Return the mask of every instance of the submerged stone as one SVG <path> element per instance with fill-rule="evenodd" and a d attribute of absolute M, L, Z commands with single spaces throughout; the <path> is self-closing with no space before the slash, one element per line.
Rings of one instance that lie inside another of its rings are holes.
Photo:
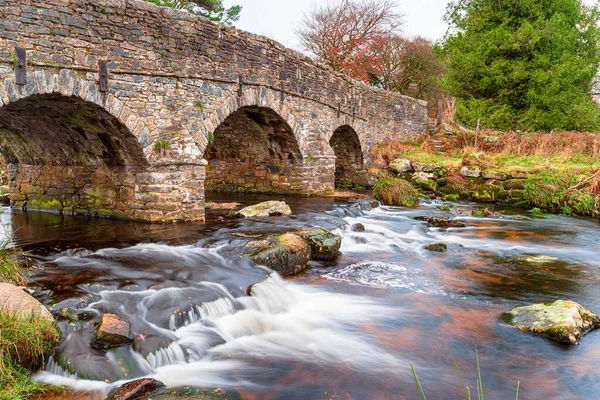
<path fill-rule="evenodd" d="M 298 235 L 288 233 L 278 236 L 274 236 L 264 240 L 254 241 L 248 243 L 243 255 L 251 259 L 258 264 L 264 265 L 284 276 L 291 276 L 296 275 L 305 269 L 308 262 L 311 256 L 311 249 L 308 243 Z"/>
<path fill-rule="evenodd" d="M 460 221 L 452 220 L 446 217 L 422 216 L 418 216 L 414 218 L 415 220 L 427 222 L 428 225 L 432 227 L 446 228 L 451 227 L 466 227 L 466 225 Z"/>
<path fill-rule="evenodd" d="M 113 347 L 116 347 L 133 342 L 134 338 L 132 334 L 129 322 L 126 318 L 113 314 L 107 313 L 102 315 L 96 324 L 96 330 L 90 346 L 99 349 L 105 349 Z"/>
<path fill-rule="evenodd" d="M 299 231 L 296 234 L 308 243 L 311 249 L 311 259 L 318 260 L 334 260 L 341 254 L 339 251 L 341 244 L 341 238 L 331 232 L 321 228 L 313 228 Z"/>
<path fill-rule="evenodd" d="M 284 216 L 292 213 L 290 208 L 285 202 L 281 201 L 267 201 L 261 203 L 245 207 L 235 213 L 235 216 L 247 218 L 254 217 Z"/>
<path fill-rule="evenodd" d="M 517 307 L 508 312 L 509 324 L 525 332 L 530 332 L 538 334 L 560 342 L 572 344 L 579 344 L 580 338 L 590 331 L 600 326 L 600 318 L 579 304 L 575 302 L 567 300 L 558 300 L 554 302 L 536 304 L 527 306 Z"/>
<path fill-rule="evenodd" d="M 558 258 L 549 256 L 541 255 L 533 255 L 531 256 L 527 256 L 523 257 L 523 260 L 529 263 L 536 264 L 544 264 L 552 262 L 558 260 L 556 259 Z"/>
<path fill-rule="evenodd" d="M 351 226 L 351 230 L 354 232 L 364 232 L 365 230 L 365 228 L 363 224 L 361 223 L 356 223 Z"/>
<path fill-rule="evenodd" d="M 103 400 L 132 400 L 145 399 L 150 396 L 158 394 L 165 389 L 165 385 L 160 381 L 150 378 L 144 378 L 131 381 L 124 384 L 117 389 L 109 393 Z"/>

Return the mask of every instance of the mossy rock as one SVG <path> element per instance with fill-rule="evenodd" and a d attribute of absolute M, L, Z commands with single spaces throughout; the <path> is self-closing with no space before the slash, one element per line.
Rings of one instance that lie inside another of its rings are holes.
<path fill-rule="evenodd" d="M 436 183 L 441 187 L 446 186 L 448 184 L 449 180 L 447 177 L 443 177 L 436 179 Z"/>
<path fill-rule="evenodd" d="M 285 233 L 285 234 L 271 237 L 265 240 L 253 241 L 247 244 L 243 255 L 251 259 L 258 264 L 264 265 L 284 276 L 291 276 L 296 275 L 304 270 L 311 256 L 311 249 L 308 243 L 299 236 L 291 233 Z"/>
<path fill-rule="evenodd" d="M 526 180 L 522 179 L 512 179 L 504 181 L 503 186 L 505 189 L 510 190 L 516 189 L 520 190 L 524 190 L 526 185 Z"/>
<path fill-rule="evenodd" d="M 505 200 L 510 196 L 510 192 L 503 189 L 499 189 L 496 195 L 496 198 L 499 200 Z"/>
<path fill-rule="evenodd" d="M 459 199 L 459 194 L 454 193 L 452 194 L 448 194 L 444 196 L 444 200 L 453 202 L 457 202 Z"/>
<path fill-rule="evenodd" d="M 446 217 L 426 216 L 418 216 L 414 218 L 415 220 L 427 222 L 428 225 L 432 227 L 446 228 L 453 227 L 466 227 L 466 225 L 460 221 L 452 220 Z"/>
<path fill-rule="evenodd" d="M 439 188 L 439 191 L 440 193 L 445 195 L 450 194 L 458 194 L 455 188 L 451 185 L 446 185 L 444 186 Z"/>
<path fill-rule="evenodd" d="M 536 304 L 527 306 L 517 307 L 507 313 L 508 324 L 525 332 L 530 332 L 541 335 L 560 342 L 571 344 L 579 344 L 580 339 L 588 332 L 600 326 L 600 318 L 596 315 L 579 304 L 575 302 L 567 300 L 558 300 L 554 302 Z"/>
<path fill-rule="evenodd" d="M 313 228 L 294 232 L 299 236 L 305 240 L 309 244 L 311 251 L 311 259 L 316 260 L 334 260 L 342 254 L 339 251 L 341 244 L 341 238 L 329 231 L 321 228 Z"/>
<path fill-rule="evenodd" d="M 447 245 L 443 243 L 432 243 L 434 244 L 430 244 L 426 247 L 427 249 L 428 250 L 434 252 L 447 252 Z"/>
<path fill-rule="evenodd" d="M 511 199 L 512 198 L 520 199 L 524 199 L 525 198 L 525 194 L 524 190 L 518 189 L 513 189 L 509 191 Z"/>

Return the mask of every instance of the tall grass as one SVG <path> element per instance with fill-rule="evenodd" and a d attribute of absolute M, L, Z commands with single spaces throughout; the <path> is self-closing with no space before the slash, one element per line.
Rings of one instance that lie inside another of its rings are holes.
<path fill-rule="evenodd" d="M 476 383 L 477 387 L 477 400 L 484 400 L 484 393 L 482 377 L 479 358 L 477 348 L 476 350 L 477 381 Z M 471 396 L 470 389 L 466 385 L 464 381 L 456 358 L 453 353 L 452 356 L 455 368 L 457 372 L 460 381 L 464 396 L 464 400 L 473 400 Z M 426 396 L 424 390 L 417 373 L 412 363 L 410 364 L 417 391 L 418 399 L 426 400 Z M 519 397 L 520 381 L 517 383 L 515 399 L 518 400 Z"/>
<path fill-rule="evenodd" d="M 59 335 L 55 322 L 34 314 L 23 317 L 14 312 L 0 312 L 0 400 L 12 400 L 28 398 L 34 394 L 38 394 L 44 391 L 43 387 L 30 379 L 30 370 L 35 370 L 43 366 L 45 359 L 48 354 L 57 343 Z"/>
<path fill-rule="evenodd" d="M 46 391 L 43 387 L 30 379 L 30 371 L 35 370 L 42 367 L 48 354 L 57 343 L 60 336 L 60 332 L 54 321 L 33 313 L 27 316 L 23 316 L 16 310 L 11 310 L 0 303 L 0 400 L 17 400 L 26 399 Z M 11 243 L 9 238 L 0 249 L 0 282 L 20 285 L 26 283 L 18 257 L 18 250 Z"/>

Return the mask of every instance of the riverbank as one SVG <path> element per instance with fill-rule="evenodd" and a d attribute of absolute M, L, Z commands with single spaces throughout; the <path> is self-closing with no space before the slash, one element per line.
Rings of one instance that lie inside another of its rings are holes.
<path fill-rule="evenodd" d="M 49 352 L 58 344 L 59 332 L 53 318 L 43 305 L 21 290 L 26 280 L 14 249 L 4 248 L 0 250 L 0 400 L 16 400 L 36 397 L 48 391 L 48 387 L 44 387 L 30 378 L 31 372 L 42 369 Z"/>
<path fill-rule="evenodd" d="M 399 177 L 411 182 L 425 197 L 438 197 L 449 201 L 468 200 L 527 209 L 537 209 L 541 212 L 595 216 L 600 215 L 600 137 L 595 134 L 562 132 L 564 133 L 536 134 L 505 133 L 500 135 L 494 132 L 475 137 L 470 134 L 460 135 L 456 134 L 434 139 L 428 136 L 414 142 L 387 142 L 373 149 L 370 155 L 374 162 L 370 172 L 380 178 Z"/>

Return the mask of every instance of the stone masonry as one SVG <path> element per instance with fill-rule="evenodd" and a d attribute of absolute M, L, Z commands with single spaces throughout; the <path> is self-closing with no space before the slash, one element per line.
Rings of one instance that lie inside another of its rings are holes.
<path fill-rule="evenodd" d="M 0 0 L 0 151 L 10 165 L 11 203 L 16 207 L 109 216 L 154 222 L 203 220 L 205 190 L 307 194 L 331 192 L 335 183 L 363 183 L 369 162 L 367 150 L 381 142 L 420 134 L 426 130 L 426 103 L 361 84 L 271 40 L 180 11 L 137 0 Z M 16 47 L 27 49 L 26 82 L 17 82 L 16 73 L 20 63 L 16 55 Z M 100 90 L 99 61 L 105 61 L 108 69 L 108 91 Z"/>

